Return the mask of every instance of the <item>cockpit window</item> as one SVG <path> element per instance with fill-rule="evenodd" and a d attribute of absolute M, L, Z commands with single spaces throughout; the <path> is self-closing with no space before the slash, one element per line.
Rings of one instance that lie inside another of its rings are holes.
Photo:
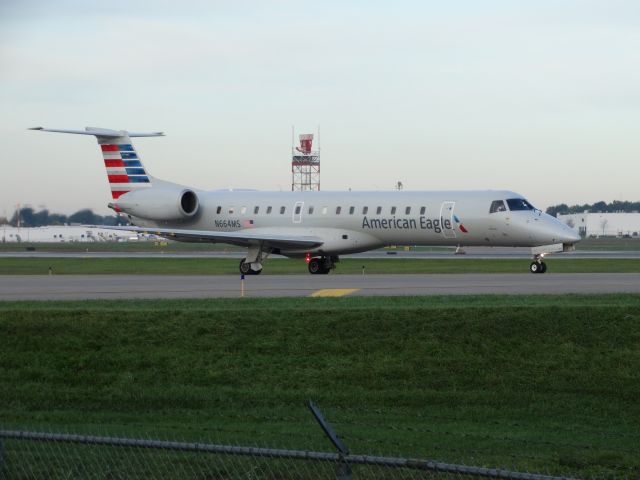
<path fill-rule="evenodd" d="M 531 210 L 535 210 L 535 208 L 526 200 L 522 198 L 517 198 L 513 199 L 507 199 L 507 203 L 510 210 L 512 211 Z"/>
<path fill-rule="evenodd" d="M 506 207 L 504 201 L 502 200 L 496 200 L 491 203 L 490 209 L 490 213 L 494 213 L 499 212 L 506 211 Z"/>

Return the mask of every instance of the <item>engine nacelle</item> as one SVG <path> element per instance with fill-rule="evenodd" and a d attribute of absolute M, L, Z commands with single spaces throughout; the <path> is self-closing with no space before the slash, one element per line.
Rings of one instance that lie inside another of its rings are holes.
<path fill-rule="evenodd" d="M 193 191 L 189 189 L 153 187 L 152 188 L 136 190 L 127 193 L 118 198 L 114 204 L 119 210 L 130 215 L 146 219 L 157 221 L 173 221 L 189 219 L 193 217 L 197 214 L 199 207 L 199 202 L 197 194 Z"/>

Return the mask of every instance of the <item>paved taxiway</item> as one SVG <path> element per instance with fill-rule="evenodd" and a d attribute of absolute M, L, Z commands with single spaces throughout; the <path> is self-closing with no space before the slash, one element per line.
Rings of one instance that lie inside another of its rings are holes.
<path fill-rule="evenodd" d="M 242 251 L 218 251 L 184 252 L 94 252 L 90 251 L 82 252 L 12 251 L 14 252 L 0 252 L 0 258 L 25 258 L 29 257 L 40 258 L 233 258 L 242 259 L 247 252 Z M 356 254 L 344 255 L 340 258 L 391 258 L 454 259 L 462 260 L 466 258 L 483 259 L 508 258 L 530 259 L 532 255 L 529 248 L 467 248 L 465 255 L 455 255 L 452 250 L 445 251 L 395 250 L 377 250 Z M 632 250 L 628 251 L 577 251 L 553 255 L 553 259 L 590 259 L 594 258 L 615 259 L 627 259 L 640 258 L 640 250 Z M 283 257 L 274 254 L 269 260 L 276 260 Z"/>
<path fill-rule="evenodd" d="M 618 293 L 640 293 L 640 273 L 617 274 L 609 273 L 548 274 L 538 275 L 524 273 L 520 274 L 445 274 L 341 275 L 314 276 L 308 275 L 270 275 L 250 276 L 245 279 L 245 296 L 252 297 L 368 295 L 514 294 Z M 26 275 L 10 276 L 0 276 L 0 300 L 120 299 L 125 298 L 195 298 L 240 297 L 240 276 L 222 275 L 201 276 L 81 275 L 56 275 L 48 276 Z"/>

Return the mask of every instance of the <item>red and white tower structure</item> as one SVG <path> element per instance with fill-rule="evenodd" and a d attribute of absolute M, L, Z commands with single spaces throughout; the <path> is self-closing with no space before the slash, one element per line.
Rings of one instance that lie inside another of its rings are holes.
<path fill-rule="evenodd" d="M 300 134 L 299 137 L 300 146 L 296 147 L 292 146 L 292 191 L 320 191 L 320 149 L 313 151 L 313 144 L 314 134 Z"/>

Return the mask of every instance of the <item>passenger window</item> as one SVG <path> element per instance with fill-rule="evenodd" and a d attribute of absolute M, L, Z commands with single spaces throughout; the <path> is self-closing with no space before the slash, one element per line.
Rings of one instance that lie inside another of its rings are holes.
<path fill-rule="evenodd" d="M 420 215 L 424 215 L 426 212 L 426 207 L 424 206 L 423 205 L 420 209 Z"/>
<path fill-rule="evenodd" d="M 366 205 L 364 208 L 363 206 L 362 213 L 364 215 L 366 215 L 368 212 L 368 208 Z"/>
<path fill-rule="evenodd" d="M 309 215 L 310 214 L 313 214 L 314 212 L 314 207 L 312 206 L 310 206 L 308 210 Z"/>
<path fill-rule="evenodd" d="M 491 203 L 490 209 L 490 213 L 494 213 L 499 212 L 506 211 L 506 207 L 504 201 L 502 200 L 496 200 Z"/>
<path fill-rule="evenodd" d="M 411 211 L 411 207 L 406 207 L 405 210 L 405 214 L 408 215 L 409 215 Z"/>
<path fill-rule="evenodd" d="M 285 206 L 281 206 L 280 209 L 280 214 L 284 214 L 286 210 L 286 207 Z"/>
<path fill-rule="evenodd" d="M 337 206 L 336 209 L 336 215 L 339 215 L 341 212 L 341 206 Z"/>
<path fill-rule="evenodd" d="M 259 212 L 259 206 L 255 206 L 254 209 L 254 214 L 258 214 Z"/>
<path fill-rule="evenodd" d="M 271 214 L 272 210 L 272 206 L 268 206 L 267 208 L 267 212 L 265 213 L 270 214 Z"/>
<path fill-rule="evenodd" d="M 376 214 L 379 215 L 380 215 L 382 211 L 382 207 L 380 206 L 378 206 L 376 210 Z"/>
<path fill-rule="evenodd" d="M 355 210 L 355 207 L 353 206 L 351 206 L 349 210 L 349 214 L 352 214 L 350 215 L 354 214 Z"/>
<path fill-rule="evenodd" d="M 300 205 L 296 205 L 295 209 L 295 213 L 296 215 L 300 214 L 301 210 L 301 206 Z M 280 212 L 283 213 L 285 212 Z"/>
<path fill-rule="evenodd" d="M 216 213 L 219 214 L 221 213 L 222 207 L 220 206 L 218 206 L 216 210 Z"/>
<path fill-rule="evenodd" d="M 394 206 L 392 207 L 391 208 L 390 212 L 392 215 L 396 213 L 396 207 Z"/>
<path fill-rule="evenodd" d="M 228 212 L 229 210 L 229 214 L 234 214 L 235 208 L 234 206 L 230 206 Z"/>
<path fill-rule="evenodd" d="M 242 206 L 241 209 L 240 213 L 243 214 L 245 214 L 247 210 L 247 207 L 246 206 Z"/>

